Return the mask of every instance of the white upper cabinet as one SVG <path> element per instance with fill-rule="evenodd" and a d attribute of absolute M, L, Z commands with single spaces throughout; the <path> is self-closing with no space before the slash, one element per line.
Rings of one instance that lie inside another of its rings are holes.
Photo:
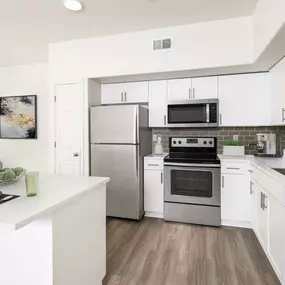
<path fill-rule="evenodd" d="M 125 87 L 124 85 L 126 84 L 120 84 L 103 84 L 101 87 L 101 103 L 104 104 L 114 104 L 123 103 L 124 97 Z"/>
<path fill-rule="evenodd" d="M 131 83 L 108 84 L 103 84 L 101 88 L 101 104 L 113 104 L 134 103 L 147 103 L 148 101 L 149 92 L 148 87 L 149 83 L 147 82 L 133 82 Z"/>
<path fill-rule="evenodd" d="M 275 67 L 270 70 L 270 77 L 271 97 L 271 124 L 276 125 L 285 125 L 285 70 L 285 58 L 280 62 L 275 66 Z"/>
<path fill-rule="evenodd" d="M 193 78 L 192 81 L 192 99 L 214 99 L 218 98 L 218 77 L 202 77 L 200 78 Z"/>
<path fill-rule="evenodd" d="M 269 77 L 268 73 L 259 73 L 257 74 L 249 74 L 239 75 L 223 76 L 219 77 L 219 97 L 220 119 L 220 126 L 264 126 L 270 124 L 270 90 Z"/>
<path fill-rule="evenodd" d="M 163 80 L 164 81 L 153 81 L 149 82 L 149 126 L 152 127 L 165 127 L 167 120 L 167 81 Z"/>
<path fill-rule="evenodd" d="M 180 79 L 168 80 L 167 85 L 168 91 L 168 101 L 180 101 L 187 100 L 191 99 L 191 79 L 187 78 L 188 79 Z"/>
<path fill-rule="evenodd" d="M 201 78 L 193 78 L 168 80 L 168 101 L 179 101 L 195 99 L 212 99 L 218 97 L 218 77 L 203 77 Z"/>
<path fill-rule="evenodd" d="M 125 90 L 125 95 L 124 99 L 126 103 L 138 103 L 143 102 L 141 103 L 148 102 L 149 100 L 149 82 L 135 82 L 131 83 L 126 83 Z"/>

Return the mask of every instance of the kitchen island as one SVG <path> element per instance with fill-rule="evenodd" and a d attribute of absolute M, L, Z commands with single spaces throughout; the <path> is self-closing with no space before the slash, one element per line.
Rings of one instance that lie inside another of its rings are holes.
<path fill-rule="evenodd" d="M 38 195 L 30 198 L 26 196 L 24 179 L 13 185 L 0 187 L 0 191 L 6 194 L 20 195 L 21 197 L 0 205 L 0 284 L 13 285 L 100 285 L 106 273 L 106 184 L 111 179 L 100 177 L 78 177 L 47 175 L 39 175 L 39 186 Z"/>

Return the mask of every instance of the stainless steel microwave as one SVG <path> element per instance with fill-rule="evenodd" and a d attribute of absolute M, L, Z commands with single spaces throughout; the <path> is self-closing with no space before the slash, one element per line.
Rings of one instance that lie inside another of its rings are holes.
<path fill-rule="evenodd" d="M 176 127 L 180 128 L 189 127 L 215 127 L 219 126 L 219 108 L 218 99 L 209 99 L 205 100 L 192 100 L 173 102 L 169 102 L 167 106 L 167 127 Z"/>

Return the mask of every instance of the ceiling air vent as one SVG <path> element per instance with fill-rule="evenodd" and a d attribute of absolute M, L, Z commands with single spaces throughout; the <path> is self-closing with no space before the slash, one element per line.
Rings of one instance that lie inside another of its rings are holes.
<path fill-rule="evenodd" d="M 153 41 L 153 50 L 155 50 L 170 49 L 172 44 L 172 43 L 171 39 L 164 39 L 162 40 L 157 40 Z"/>

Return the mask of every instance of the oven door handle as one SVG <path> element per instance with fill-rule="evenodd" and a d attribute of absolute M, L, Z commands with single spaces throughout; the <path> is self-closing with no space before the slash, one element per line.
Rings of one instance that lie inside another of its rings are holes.
<path fill-rule="evenodd" d="M 221 165 L 219 164 L 196 164 L 180 163 L 170 163 L 166 162 L 165 161 L 164 166 L 178 166 L 195 167 L 204 167 L 217 168 L 221 168 Z"/>

